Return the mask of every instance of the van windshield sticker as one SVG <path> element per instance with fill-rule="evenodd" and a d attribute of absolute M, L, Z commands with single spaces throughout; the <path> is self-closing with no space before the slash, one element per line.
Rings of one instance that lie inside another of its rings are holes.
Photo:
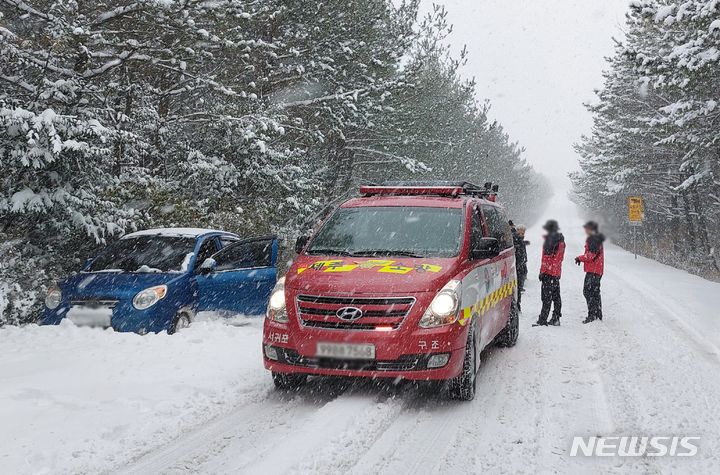
<path fill-rule="evenodd" d="M 296 274 L 301 274 L 308 269 L 328 273 L 342 273 L 351 272 L 357 269 L 376 270 L 380 273 L 407 274 L 414 271 L 421 273 L 427 272 L 434 273 L 438 273 L 442 271 L 442 267 L 437 265 L 429 264 L 420 264 L 413 266 L 407 266 L 392 260 L 372 260 L 361 262 L 337 260 L 320 260 L 306 267 L 299 267 Z"/>

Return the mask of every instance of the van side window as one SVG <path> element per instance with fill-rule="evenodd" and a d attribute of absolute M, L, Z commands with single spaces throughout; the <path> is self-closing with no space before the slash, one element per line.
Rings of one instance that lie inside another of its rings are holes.
<path fill-rule="evenodd" d="M 477 242 L 484 237 L 483 235 L 482 218 L 479 207 L 474 205 L 472 211 L 471 228 L 471 232 L 472 242 Z"/>
<path fill-rule="evenodd" d="M 489 230 L 490 237 L 497 239 L 500 243 L 500 249 L 507 249 L 513 247 L 512 231 L 511 230 L 507 219 L 503 212 L 500 209 L 493 206 L 483 206 L 483 212 L 486 218 Z"/>

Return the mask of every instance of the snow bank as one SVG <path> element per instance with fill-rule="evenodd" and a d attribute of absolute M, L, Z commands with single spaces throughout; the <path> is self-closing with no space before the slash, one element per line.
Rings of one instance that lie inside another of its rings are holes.
<path fill-rule="evenodd" d="M 3 473 L 96 473 L 114 468 L 176 437 L 185 431 L 247 401 L 261 399 L 273 384 L 263 368 L 259 348 L 261 321 L 240 319 L 235 327 L 219 321 L 200 322 L 176 335 L 159 334 L 143 336 L 76 327 L 68 322 L 58 327 L 7 327 L 0 329 L 0 347 L 4 351 L 0 362 L 0 442 L 0 465 Z"/>

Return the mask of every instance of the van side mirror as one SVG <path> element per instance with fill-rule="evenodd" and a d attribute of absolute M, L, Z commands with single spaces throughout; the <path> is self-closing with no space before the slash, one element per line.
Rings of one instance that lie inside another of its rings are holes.
<path fill-rule="evenodd" d="M 212 258 L 207 258 L 201 265 L 198 270 L 198 273 L 202 275 L 206 275 L 211 273 L 214 272 L 217 266 L 217 262 Z"/>
<path fill-rule="evenodd" d="M 295 245 L 295 250 L 296 254 L 300 254 L 306 246 L 310 239 L 310 237 L 308 236 L 301 236 L 297 238 Z"/>
<path fill-rule="evenodd" d="M 490 259 L 496 257 L 500 254 L 500 243 L 496 238 L 484 237 L 472 243 L 472 246 L 470 252 L 470 260 Z"/>

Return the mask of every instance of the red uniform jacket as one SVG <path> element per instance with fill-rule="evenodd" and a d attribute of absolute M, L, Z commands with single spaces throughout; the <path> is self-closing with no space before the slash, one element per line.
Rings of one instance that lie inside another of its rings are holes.
<path fill-rule="evenodd" d="M 604 272 L 604 248 L 603 244 L 605 237 L 601 234 L 593 234 L 587 238 L 583 255 L 577 257 L 577 260 L 583 263 L 585 272 L 600 275 L 602 276 Z"/>
<path fill-rule="evenodd" d="M 540 273 L 546 275 L 559 278 L 561 277 L 563 260 L 565 251 L 565 244 L 563 235 L 559 233 L 547 237 L 543 249 L 542 259 Z"/>

